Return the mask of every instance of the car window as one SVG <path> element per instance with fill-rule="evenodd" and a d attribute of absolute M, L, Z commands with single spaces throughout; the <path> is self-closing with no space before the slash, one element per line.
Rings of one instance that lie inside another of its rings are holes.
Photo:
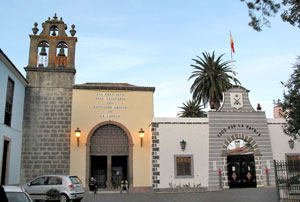
<path fill-rule="evenodd" d="M 44 185 L 45 183 L 45 181 L 46 177 L 42 177 L 38 178 L 32 181 L 31 184 L 32 186 L 39 185 Z"/>
<path fill-rule="evenodd" d="M 8 202 L 31 202 L 30 198 L 29 200 L 25 193 L 17 192 L 6 192 L 7 198 L 8 198 Z"/>
<path fill-rule="evenodd" d="M 73 185 L 74 184 L 82 184 L 81 180 L 76 176 L 71 176 L 69 177 Z"/>
<path fill-rule="evenodd" d="M 60 177 L 48 177 L 48 179 L 46 183 L 44 184 L 51 185 L 62 185 L 62 178 Z"/>

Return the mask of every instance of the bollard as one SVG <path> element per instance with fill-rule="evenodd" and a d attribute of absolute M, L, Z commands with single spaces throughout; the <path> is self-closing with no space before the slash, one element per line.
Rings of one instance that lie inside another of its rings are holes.
<path fill-rule="evenodd" d="M 222 183 L 222 173 L 220 168 L 218 172 L 219 178 L 219 189 L 222 189 L 223 188 Z"/>
<path fill-rule="evenodd" d="M 268 169 L 266 166 L 265 172 L 266 174 L 267 186 L 270 186 L 269 180 L 269 176 Z"/>

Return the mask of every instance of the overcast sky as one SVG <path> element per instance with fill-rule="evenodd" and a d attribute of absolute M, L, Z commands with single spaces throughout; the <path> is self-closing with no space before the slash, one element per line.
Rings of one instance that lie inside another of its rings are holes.
<path fill-rule="evenodd" d="M 155 86 L 154 101 L 155 117 L 175 117 L 179 111 L 178 107 L 191 98 L 190 89 L 193 80 L 187 81 L 193 70 L 191 66 L 193 58 L 205 51 L 210 53 L 214 51 L 218 55 L 225 53 L 223 60 L 230 60 L 230 44 L 229 31 L 231 31 L 235 45 L 236 52 L 233 56 L 235 62 L 235 70 L 243 87 L 250 90 L 249 96 L 254 109 L 259 102 L 269 118 L 273 116 L 273 99 L 282 98 L 283 88 L 279 81 L 286 81 L 292 72 L 292 65 L 299 54 L 300 41 L 299 39 L 300 29 L 282 22 L 279 16 L 271 19 L 271 28 L 265 27 L 262 32 L 257 32 L 248 26 L 249 19 L 246 6 L 238 0 L 211 0 L 207 1 L 197 0 L 184 1 L 180 0 L 110 0 L 60 1 L 56 0 L 46 1 L 41 0 L 37 1 L 28 0 L 24 1 L 9 0 L 1 2 L 0 23 L 0 47 L 25 76 L 24 67 L 28 65 L 29 45 L 30 41 L 28 35 L 32 34 L 33 22 L 39 23 L 38 28 L 42 31 L 41 24 L 56 13 L 59 18 L 63 17 L 64 22 L 68 25 L 68 35 L 72 24 L 76 26 L 78 40 L 76 48 L 76 84 L 88 82 L 109 82 L 128 83 L 140 86 Z"/>

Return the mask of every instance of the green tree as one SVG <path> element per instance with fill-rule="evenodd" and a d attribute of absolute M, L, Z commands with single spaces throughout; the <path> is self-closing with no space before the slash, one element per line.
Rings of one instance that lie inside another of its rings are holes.
<path fill-rule="evenodd" d="M 202 53 L 203 58 L 197 57 L 197 59 L 192 59 L 196 64 L 190 66 L 194 67 L 194 70 L 188 80 L 195 78 L 190 90 L 192 94 L 192 98 L 199 103 L 203 103 L 204 107 L 209 103 L 213 102 L 216 109 L 218 109 L 223 98 L 223 92 L 232 86 L 231 81 L 233 81 L 236 85 L 241 83 L 233 76 L 237 74 L 235 73 L 230 66 L 231 61 L 227 61 L 223 62 L 222 59 L 223 54 L 216 58 L 214 51 L 211 56 L 208 52 Z"/>
<path fill-rule="evenodd" d="M 178 108 L 183 109 L 176 115 L 179 117 L 207 117 L 207 113 L 206 113 L 198 102 L 194 100 L 190 100 L 185 103 L 183 103 L 183 106 Z"/>
<path fill-rule="evenodd" d="M 261 31 L 263 26 L 270 26 L 270 22 L 268 18 L 273 17 L 277 14 L 279 10 L 282 11 L 281 16 L 282 20 L 300 28 L 300 1 L 298 0 L 282 0 L 279 2 L 277 2 L 273 0 L 239 0 L 247 5 L 248 9 L 248 13 L 251 20 L 249 24 L 253 29 L 257 31 Z M 282 8 L 281 10 L 279 9 Z"/>
<path fill-rule="evenodd" d="M 278 100 L 276 104 L 277 104 L 282 107 L 281 115 L 286 119 L 286 123 L 283 127 L 285 134 L 289 135 L 290 136 L 294 139 L 300 141 L 300 56 L 298 56 L 296 62 L 293 66 L 294 71 L 293 72 L 287 82 L 282 82 L 283 86 L 287 89 L 286 90 L 283 94 L 283 100 Z"/>

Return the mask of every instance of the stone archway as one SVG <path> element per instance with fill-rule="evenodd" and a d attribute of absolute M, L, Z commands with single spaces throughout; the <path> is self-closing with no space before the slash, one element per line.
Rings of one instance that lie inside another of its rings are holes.
<path fill-rule="evenodd" d="M 229 188 L 228 175 L 229 171 L 228 170 L 228 158 L 229 156 L 227 152 L 227 149 L 230 144 L 231 143 L 237 140 L 242 140 L 250 144 L 250 147 L 253 148 L 253 156 L 255 164 L 256 182 L 257 187 L 263 186 L 262 185 L 262 176 L 261 157 L 261 153 L 257 143 L 254 139 L 254 138 L 250 136 L 245 134 L 237 133 L 226 138 L 223 144 L 222 149 L 222 153 L 221 153 L 223 169 L 225 171 L 222 177 L 223 177 L 223 187 L 225 188 Z"/>
<path fill-rule="evenodd" d="M 240 134 L 235 134 L 226 138 L 223 145 L 221 155 L 222 157 L 226 157 L 227 155 L 226 153 L 228 145 L 233 141 L 239 139 L 241 139 L 249 143 L 254 150 L 254 155 L 257 156 L 261 156 L 261 154 L 260 149 L 259 149 L 257 144 L 253 137 L 249 136 L 250 135 Z"/>
<path fill-rule="evenodd" d="M 116 158 L 122 158 L 121 161 L 126 161 L 127 168 L 122 169 L 127 173 L 121 173 L 125 175 L 129 182 L 132 187 L 133 177 L 132 152 L 133 154 L 132 146 L 133 148 L 132 139 L 129 130 L 124 126 L 117 122 L 111 121 L 107 121 L 96 125 L 90 132 L 87 139 L 87 151 L 86 162 L 87 160 L 86 169 L 86 175 L 87 183 L 91 176 L 92 165 L 95 160 L 95 158 L 99 161 L 104 161 L 103 164 L 105 164 L 106 168 L 105 178 L 107 179 L 106 188 L 111 188 L 115 183 L 116 176 L 113 175 L 114 169 L 114 162 L 116 162 Z M 102 157 L 102 160 L 98 158 L 96 157 Z"/>

